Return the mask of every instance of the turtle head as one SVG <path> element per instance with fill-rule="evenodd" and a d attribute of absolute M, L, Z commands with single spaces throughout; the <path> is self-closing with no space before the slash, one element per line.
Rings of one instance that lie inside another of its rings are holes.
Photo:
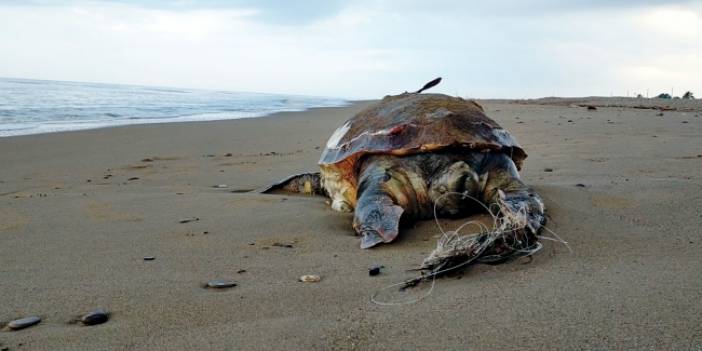
<path fill-rule="evenodd" d="M 480 181 L 478 176 L 466 162 L 458 161 L 438 170 L 432 178 L 430 184 L 428 193 L 430 198 L 436 207 L 437 214 L 441 216 L 453 217 L 465 214 L 474 204 L 474 200 L 466 196 L 476 197 L 480 190 Z"/>

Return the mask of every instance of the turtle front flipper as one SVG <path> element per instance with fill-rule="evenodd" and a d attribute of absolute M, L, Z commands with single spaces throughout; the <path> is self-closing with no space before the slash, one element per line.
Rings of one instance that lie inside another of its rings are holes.
<path fill-rule="evenodd" d="M 276 191 L 282 191 L 312 195 L 327 195 L 321 185 L 319 172 L 313 173 L 305 173 L 293 175 L 286 178 L 259 191 L 262 193 L 272 193 Z"/>
<path fill-rule="evenodd" d="M 500 153 L 489 153 L 486 158 L 482 167 L 484 176 L 483 201 L 491 208 L 491 212 L 495 212 L 495 205 L 499 211 L 499 215 L 512 221 L 519 227 L 523 228 L 513 232 L 514 235 L 504 238 L 503 242 L 497 242 L 491 253 L 499 255 L 515 249 L 527 249 L 536 244 L 538 234 L 546 222 L 544 202 L 541 197 L 530 187 L 521 180 L 514 162 L 508 155 Z"/>
<path fill-rule="evenodd" d="M 374 159 L 367 161 L 360 175 L 357 200 L 352 228 L 361 236 L 361 248 L 369 248 L 381 243 L 388 243 L 394 240 L 398 235 L 401 217 L 405 213 L 412 218 L 416 201 L 411 184 L 404 173 L 393 167 L 399 159 L 391 157 L 378 156 Z"/>

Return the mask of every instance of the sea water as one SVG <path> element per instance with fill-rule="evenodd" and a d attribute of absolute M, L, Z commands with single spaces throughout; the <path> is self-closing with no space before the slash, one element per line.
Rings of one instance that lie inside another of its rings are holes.
<path fill-rule="evenodd" d="M 342 106 L 347 103 L 343 99 L 309 96 L 169 88 L 93 83 L 0 78 L 0 137 L 98 128 L 131 124 L 219 120 L 260 117 L 283 111 L 299 111 L 315 107 L 327 107 Z"/>

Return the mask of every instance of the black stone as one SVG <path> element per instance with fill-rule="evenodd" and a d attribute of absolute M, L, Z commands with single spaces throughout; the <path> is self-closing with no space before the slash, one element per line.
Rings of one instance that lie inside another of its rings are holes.
<path fill-rule="evenodd" d="M 80 322 L 84 325 L 89 326 L 101 324 L 107 322 L 109 319 L 109 313 L 108 313 L 102 309 L 97 309 L 86 314 L 81 317 Z"/>
<path fill-rule="evenodd" d="M 379 274 L 380 274 L 381 270 L 381 266 L 374 266 L 370 268 L 368 272 L 369 274 L 369 276 L 375 276 Z"/>
<path fill-rule="evenodd" d="M 153 256 L 146 256 L 142 259 L 145 261 L 151 261 L 155 260 L 155 257 Z"/>

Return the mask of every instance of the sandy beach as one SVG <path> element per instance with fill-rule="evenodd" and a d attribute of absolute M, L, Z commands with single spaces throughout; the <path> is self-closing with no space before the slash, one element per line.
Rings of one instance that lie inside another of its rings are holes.
<path fill-rule="evenodd" d="M 352 215 L 332 212 L 323 197 L 248 193 L 298 171 L 315 171 L 320 149 L 335 128 L 371 102 L 242 120 L 144 125 L 39 135 L 0 138 L 0 327 L 14 319 L 38 314 L 41 324 L 19 331 L 0 331 L 0 350 L 393 350 L 701 350 L 702 344 L 702 101 L 644 100 L 599 98 L 482 102 L 488 115 L 514 134 L 529 155 L 521 175 L 545 197 L 550 228 L 571 244 L 572 253 L 562 244 L 544 241 L 544 249 L 533 257 L 495 266 L 477 265 L 459 275 L 436 280 L 431 295 L 415 303 L 399 306 L 381 306 L 370 301 L 374 293 L 386 301 L 407 301 L 428 293 L 431 283 L 401 292 L 381 289 L 415 275 L 414 269 L 433 248 L 440 233 L 433 221 L 420 222 L 403 232 L 395 244 L 362 251 L 351 227 Z M 101 307 L 112 313 L 109 322 L 91 328 L 70 322 L 81 314 Z M 222 291 L 202 288 L 209 279 L 233 280 L 239 285 Z M 320 283 L 297 282 L 304 273 L 321 275 Z M 384 265 L 381 275 L 369 277 L 367 268 L 373 265 Z M 463 221 L 441 221 L 449 228 Z M 580 105 L 598 105 L 594 111 Z"/>

